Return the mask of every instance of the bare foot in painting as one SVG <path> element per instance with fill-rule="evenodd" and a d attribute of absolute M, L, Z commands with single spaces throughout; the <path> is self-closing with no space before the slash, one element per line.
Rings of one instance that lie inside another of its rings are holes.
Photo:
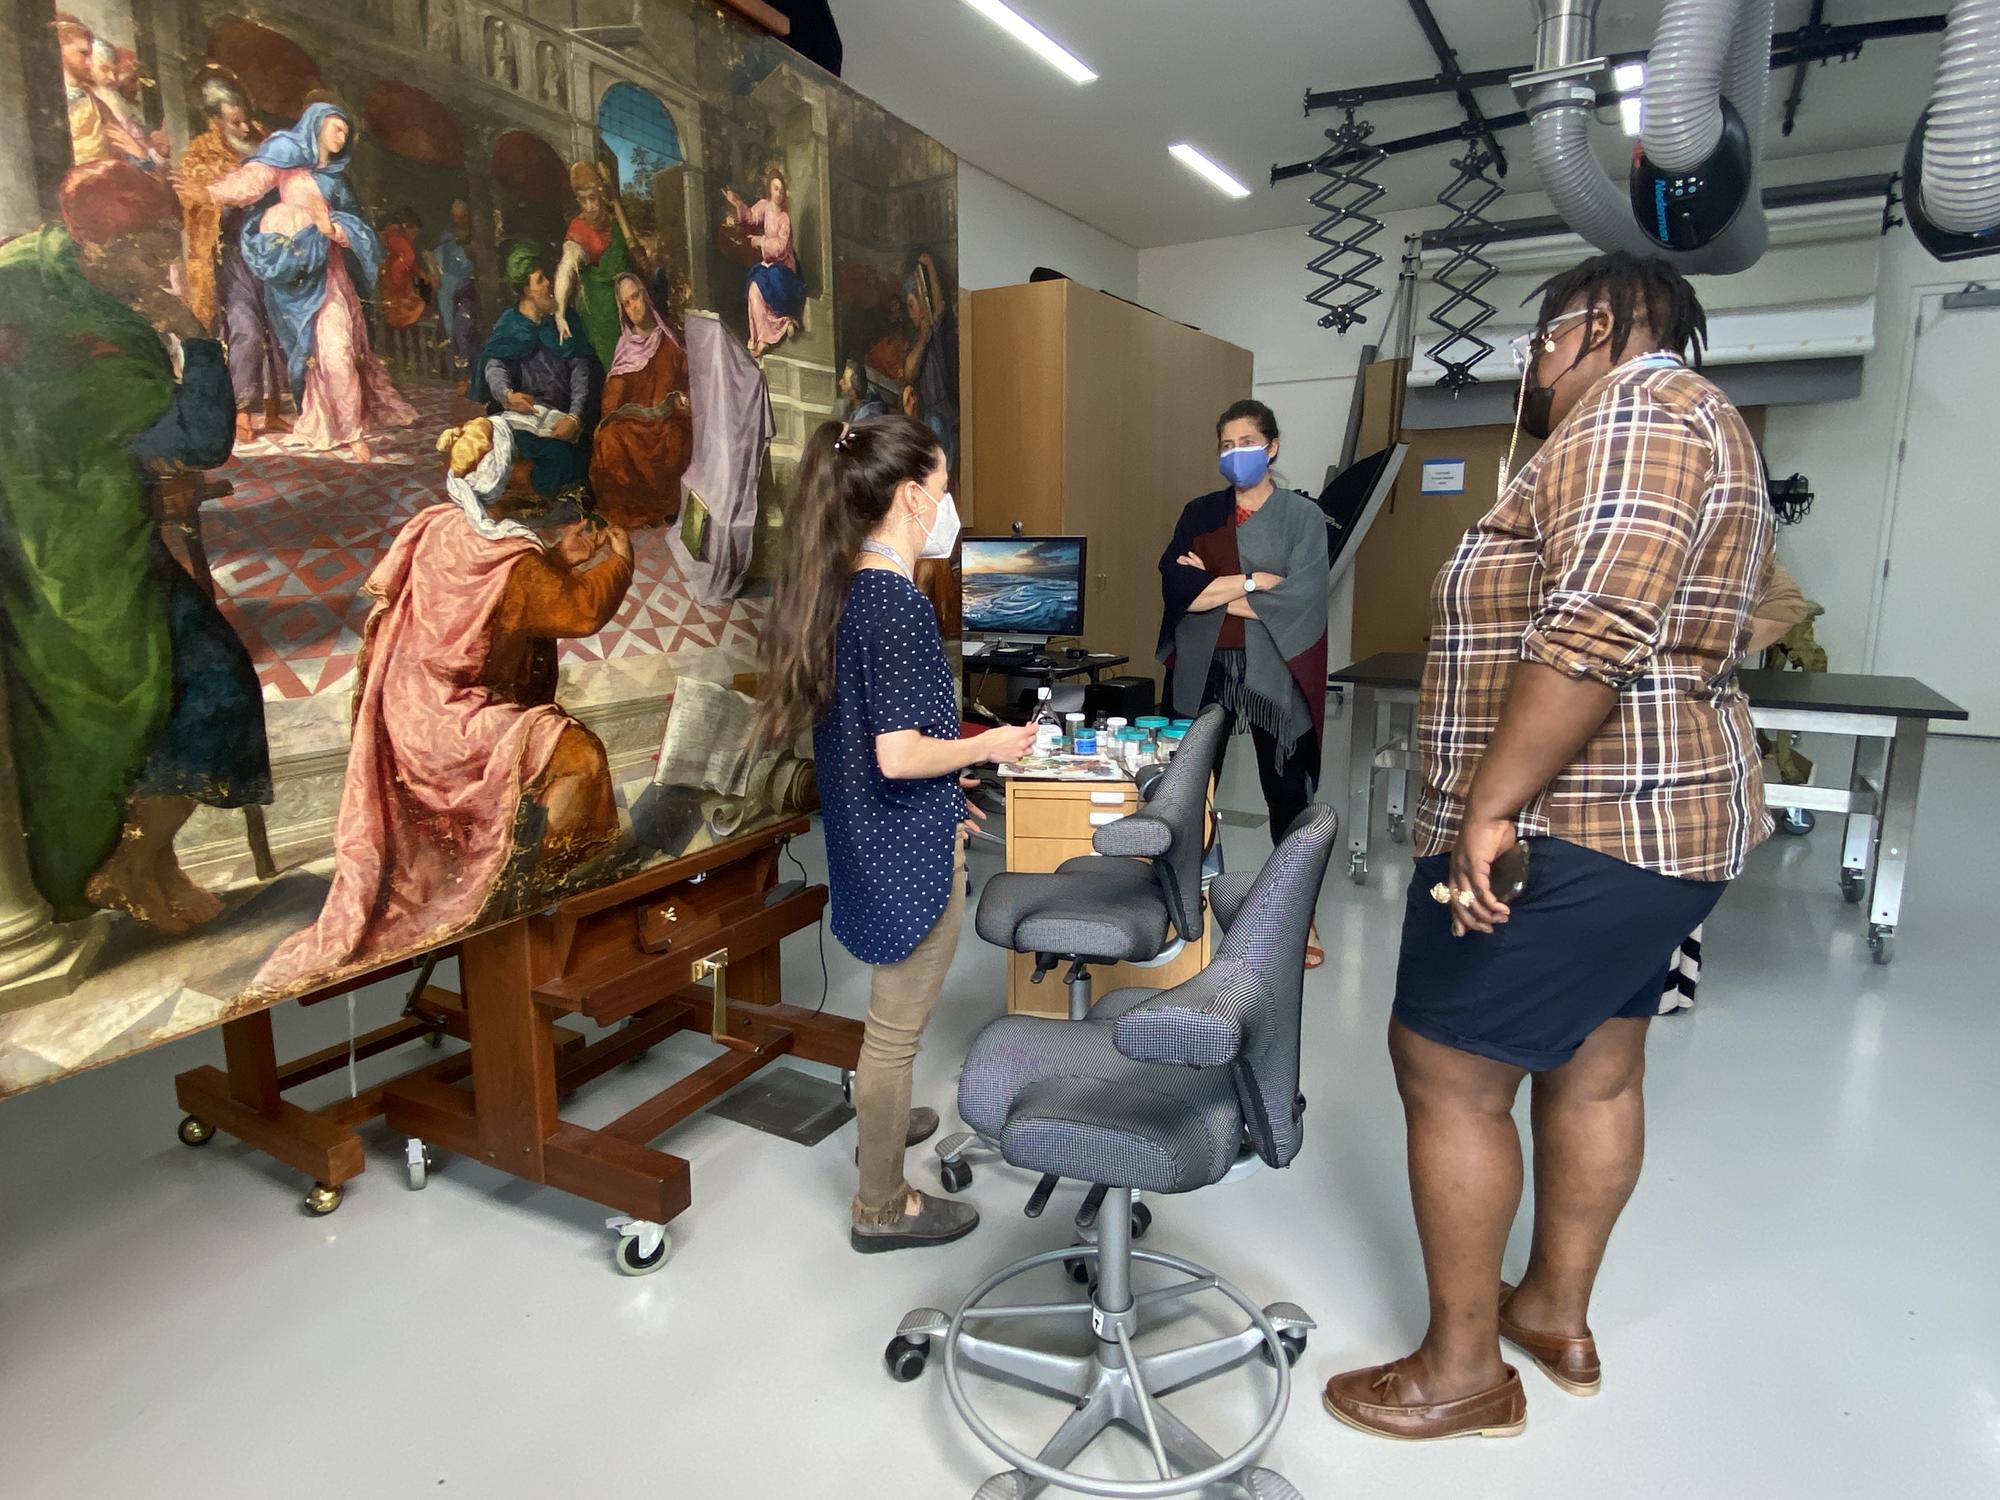
<path fill-rule="evenodd" d="M 222 914 L 226 905 L 221 898 L 192 881 L 171 857 L 164 866 L 156 869 L 157 883 L 174 914 L 185 921 L 189 927 L 201 926 L 213 921 Z"/>
<path fill-rule="evenodd" d="M 263 434 L 274 436 L 289 433 L 292 429 L 291 425 L 284 417 L 277 415 L 268 415 L 265 420 L 262 429 Z"/>
<path fill-rule="evenodd" d="M 246 443 L 252 440 L 255 435 L 252 418 L 248 412 L 239 412 L 235 420 L 235 442 L 240 443 Z"/>
<path fill-rule="evenodd" d="M 131 849 L 129 840 L 86 883 L 85 896 L 92 904 L 104 909 L 122 911 L 147 928 L 170 935 L 181 935 L 190 930 L 190 923 L 175 911 L 165 892 Z"/>
<path fill-rule="evenodd" d="M 357 440 L 348 446 L 355 460 L 361 463 L 369 463 L 373 456 L 372 448 L 365 440 Z"/>

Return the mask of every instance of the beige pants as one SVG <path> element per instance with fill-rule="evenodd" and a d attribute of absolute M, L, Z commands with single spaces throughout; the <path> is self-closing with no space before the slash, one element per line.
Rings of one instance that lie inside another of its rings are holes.
<path fill-rule="evenodd" d="M 964 915 L 965 857 L 962 841 L 957 848 L 948 902 L 936 925 L 903 961 L 872 967 L 871 997 L 858 1059 L 854 1093 L 858 1126 L 859 1192 L 852 1205 L 855 1222 L 881 1223 L 901 1215 L 910 1189 L 903 1174 L 914 1065 L 923 1033 L 956 950 Z"/>

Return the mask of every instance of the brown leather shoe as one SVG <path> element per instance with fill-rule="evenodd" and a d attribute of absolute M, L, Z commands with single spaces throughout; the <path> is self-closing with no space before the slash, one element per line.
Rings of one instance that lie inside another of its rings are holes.
<path fill-rule="evenodd" d="M 1351 1427 L 1383 1437 L 1405 1441 L 1424 1441 L 1464 1436 L 1503 1437 L 1521 1434 L 1527 1421 L 1525 1395 L 1517 1372 L 1509 1365 L 1502 1383 L 1471 1396 L 1445 1401 L 1432 1401 L 1423 1392 L 1431 1375 L 1420 1352 L 1393 1363 L 1351 1371 L 1329 1380 L 1322 1401 L 1330 1414 Z"/>
<path fill-rule="evenodd" d="M 1602 1385 L 1601 1365 L 1593 1337 L 1588 1332 L 1580 1337 L 1548 1334 L 1524 1328 L 1510 1319 L 1507 1309 L 1516 1287 L 1502 1282 L 1498 1327 L 1501 1338 L 1521 1351 L 1557 1386 L 1572 1395 L 1586 1397 L 1597 1395 Z"/>

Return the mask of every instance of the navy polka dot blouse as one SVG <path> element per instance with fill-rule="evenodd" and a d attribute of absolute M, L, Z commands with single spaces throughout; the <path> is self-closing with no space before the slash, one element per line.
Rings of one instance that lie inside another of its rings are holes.
<path fill-rule="evenodd" d="M 957 832 L 967 806 L 956 776 L 891 781 L 880 770 L 874 742 L 878 734 L 914 729 L 933 739 L 959 739 L 959 722 L 951 676 L 932 605 L 908 578 L 884 568 L 856 571 L 839 621 L 832 704 L 813 734 L 825 831 L 834 934 L 858 959 L 876 965 L 904 960 L 935 926 L 950 896 Z"/>

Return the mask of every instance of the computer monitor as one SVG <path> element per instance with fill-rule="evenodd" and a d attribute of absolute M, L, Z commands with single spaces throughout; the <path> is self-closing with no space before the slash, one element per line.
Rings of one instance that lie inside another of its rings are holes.
<path fill-rule="evenodd" d="M 962 625 L 967 635 L 998 636 L 1028 640 L 1080 636 L 1083 630 L 1086 538 L 1079 536 L 966 537 L 962 544 Z"/>

